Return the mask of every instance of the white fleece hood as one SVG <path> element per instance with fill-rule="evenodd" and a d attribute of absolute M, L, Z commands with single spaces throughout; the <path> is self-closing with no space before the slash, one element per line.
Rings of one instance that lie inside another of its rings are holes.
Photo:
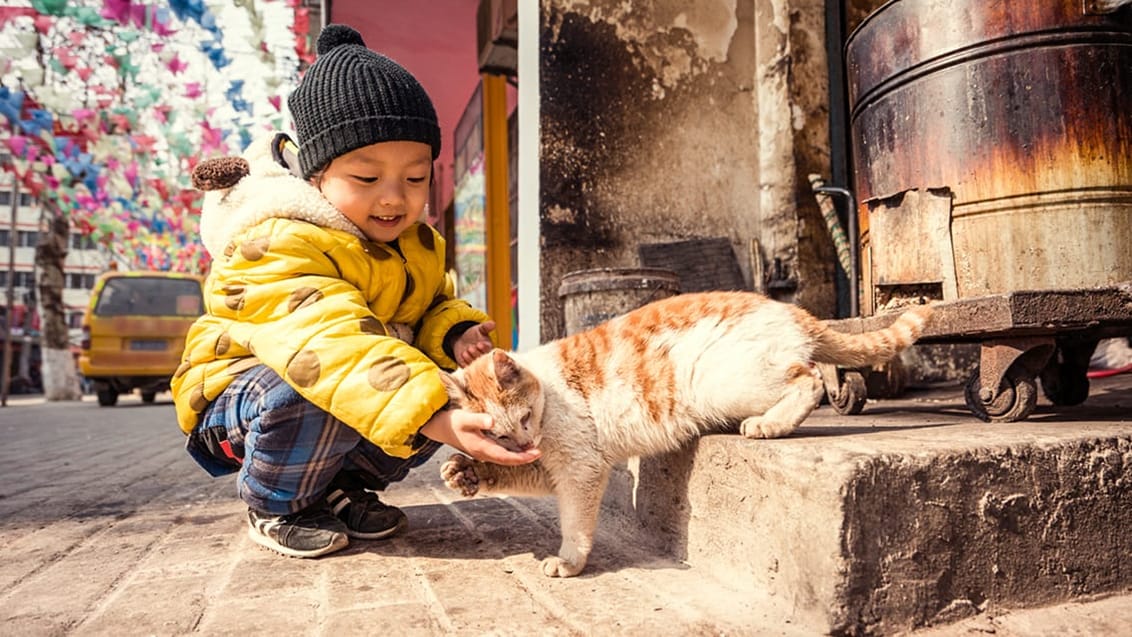
<path fill-rule="evenodd" d="M 252 142 L 242 156 L 247 163 L 248 173 L 229 187 L 205 191 L 200 222 L 200 239 L 213 259 L 222 254 L 230 239 L 241 231 L 269 218 L 288 218 L 308 221 L 320 226 L 344 231 L 365 240 L 364 233 L 323 197 L 318 189 L 294 175 L 273 158 L 272 143 L 278 133 L 271 133 Z"/>

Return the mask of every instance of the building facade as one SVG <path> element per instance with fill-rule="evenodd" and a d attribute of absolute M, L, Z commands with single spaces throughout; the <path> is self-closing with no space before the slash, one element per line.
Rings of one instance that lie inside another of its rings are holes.
<path fill-rule="evenodd" d="M 37 201 L 25 191 L 16 188 L 13 175 L 0 171 L 0 316 L 11 332 L 0 329 L 0 343 L 10 333 L 13 347 L 11 376 L 13 393 L 40 390 L 39 373 L 39 349 L 40 319 L 37 304 L 35 253 L 41 229 L 42 210 Z M 108 268 L 111 260 L 108 251 L 100 248 L 88 237 L 72 231 L 65 263 L 65 279 L 63 295 L 72 345 L 77 347 L 81 332 L 81 320 L 97 275 Z M 7 162 L 0 156 L 0 165 Z M 10 288 L 11 299 L 6 296 Z"/>

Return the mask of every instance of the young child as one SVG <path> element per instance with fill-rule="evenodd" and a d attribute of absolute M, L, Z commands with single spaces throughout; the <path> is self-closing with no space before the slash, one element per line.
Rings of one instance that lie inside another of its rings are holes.
<path fill-rule="evenodd" d="M 440 371 L 468 363 L 491 349 L 489 317 L 454 297 L 445 269 L 444 241 L 436 231 L 421 222 L 440 145 L 440 131 L 431 101 L 416 79 L 397 63 L 366 48 L 360 34 L 346 26 L 329 25 L 318 39 L 318 57 L 287 101 L 297 129 L 298 150 L 284 134 L 253 144 L 243 156 L 205 160 L 194 171 L 194 186 L 206 191 L 200 226 L 202 240 L 214 260 L 206 288 L 206 312 L 189 331 L 182 363 L 172 382 L 179 425 L 188 434 L 187 451 L 213 476 L 238 471 L 238 495 L 248 504 L 249 535 L 257 543 L 289 556 L 317 557 L 346 547 L 349 538 L 384 539 L 406 527 L 405 513 L 380 501 L 376 494 L 447 444 L 482 460 L 506 465 L 536 461 L 539 451 L 510 452 L 482 434 L 492 426 L 490 416 L 450 408 Z"/>

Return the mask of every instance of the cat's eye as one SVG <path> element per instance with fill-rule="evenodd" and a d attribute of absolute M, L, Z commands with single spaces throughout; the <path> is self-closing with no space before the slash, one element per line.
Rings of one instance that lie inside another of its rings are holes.
<path fill-rule="evenodd" d="M 520 422 L 523 430 L 527 430 L 529 427 L 529 423 L 531 418 L 531 414 L 529 411 L 522 417 Z"/>

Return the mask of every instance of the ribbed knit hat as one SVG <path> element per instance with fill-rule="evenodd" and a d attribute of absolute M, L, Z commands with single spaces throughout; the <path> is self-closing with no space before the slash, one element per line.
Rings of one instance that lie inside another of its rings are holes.
<path fill-rule="evenodd" d="M 358 31 L 344 25 L 330 24 L 323 29 L 317 41 L 317 59 L 309 68 L 296 89 L 287 100 L 296 128 L 300 169 L 304 178 L 308 178 L 336 157 L 361 147 L 384 141 L 417 141 L 430 145 L 434 161 L 439 156 L 441 137 L 436 112 L 428 95 L 413 75 L 395 61 L 368 49 Z"/>

